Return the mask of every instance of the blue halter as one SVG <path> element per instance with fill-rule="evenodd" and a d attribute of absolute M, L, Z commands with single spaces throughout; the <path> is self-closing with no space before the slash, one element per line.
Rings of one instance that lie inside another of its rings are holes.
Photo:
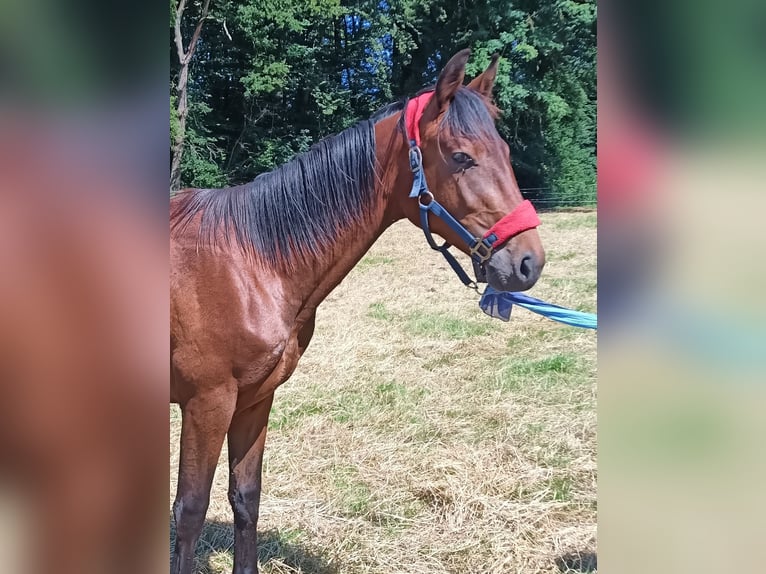
<path fill-rule="evenodd" d="M 409 160 L 411 169 L 413 173 L 413 184 L 409 197 L 418 199 L 421 227 L 428 243 L 431 248 L 441 253 L 464 285 L 471 288 L 478 289 L 477 282 L 470 279 L 459 263 L 449 251 L 451 245 L 445 241 L 442 245 L 438 245 L 434 239 L 429 226 L 428 214 L 431 213 L 443 221 L 465 241 L 469 248 L 471 258 L 478 275 L 484 264 L 492 255 L 493 244 L 489 238 L 482 239 L 475 236 L 458 221 L 435 199 L 428 188 L 422 164 L 422 154 L 420 148 L 414 140 L 410 140 Z"/>

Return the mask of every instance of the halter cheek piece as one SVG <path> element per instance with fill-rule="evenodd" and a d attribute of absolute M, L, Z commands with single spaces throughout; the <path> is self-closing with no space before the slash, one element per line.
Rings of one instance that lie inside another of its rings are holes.
<path fill-rule="evenodd" d="M 419 125 L 424 109 L 435 92 L 428 91 L 409 101 L 405 110 L 405 127 L 410 146 L 409 153 L 410 167 L 413 173 L 413 184 L 409 197 L 417 199 L 419 205 L 421 226 L 430 247 L 443 255 L 465 286 L 476 287 L 476 282 L 472 281 L 449 250 L 450 244 L 446 242 L 440 246 L 435 241 L 430 230 L 428 218 L 429 212 L 441 219 L 466 243 L 479 281 L 484 274 L 484 264 L 491 258 L 495 246 L 501 245 L 514 236 L 522 232 L 539 226 L 540 222 L 532 203 L 525 199 L 509 213 L 498 221 L 480 238 L 475 236 L 458 221 L 440 204 L 434 198 L 428 188 L 423 169 Z"/>

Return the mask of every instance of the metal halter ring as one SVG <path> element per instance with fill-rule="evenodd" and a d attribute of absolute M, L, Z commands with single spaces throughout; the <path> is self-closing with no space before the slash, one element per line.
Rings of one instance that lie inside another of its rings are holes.
<path fill-rule="evenodd" d="M 422 189 L 418 196 L 418 202 L 421 208 L 427 208 L 434 199 L 434 197 L 430 191 L 426 189 Z M 424 196 L 428 196 L 428 203 L 423 203 L 422 199 Z"/>

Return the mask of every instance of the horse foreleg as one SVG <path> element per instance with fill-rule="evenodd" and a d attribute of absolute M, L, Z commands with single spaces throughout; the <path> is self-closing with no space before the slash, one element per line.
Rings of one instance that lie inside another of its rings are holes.
<path fill-rule="evenodd" d="M 235 550 L 233 574 L 258 574 L 257 533 L 261 487 L 262 462 L 269 414 L 275 395 L 271 394 L 258 403 L 247 409 L 234 415 L 228 433 L 228 446 L 230 470 L 229 500 L 234 514 L 235 532 Z"/>
<path fill-rule="evenodd" d="M 201 533 L 209 503 L 211 486 L 224 438 L 235 408 L 237 396 L 236 382 L 232 379 L 229 384 L 222 385 L 213 391 L 195 395 L 182 406 L 181 450 L 177 492 L 174 504 L 174 513 L 176 525 L 176 540 L 172 568 L 172 574 L 192 574 L 195 548 Z"/>

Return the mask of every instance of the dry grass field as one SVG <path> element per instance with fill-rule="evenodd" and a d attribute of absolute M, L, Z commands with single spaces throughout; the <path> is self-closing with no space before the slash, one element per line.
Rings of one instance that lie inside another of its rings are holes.
<path fill-rule="evenodd" d="M 277 391 L 266 449 L 259 538 L 263 574 L 305 573 L 326 574 L 554 573 L 596 572 L 596 332 L 561 325 L 516 307 L 509 324 L 488 317 L 477 307 L 478 294 L 463 287 L 441 257 L 427 247 L 421 231 L 405 221 L 391 228 L 319 309 L 315 338 L 293 377 Z M 540 232 L 549 258 L 542 277 L 530 294 L 551 302 L 586 311 L 596 310 L 596 213 L 542 213 Z M 233 532 L 227 497 L 226 452 L 222 453 L 215 480 L 207 522 L 198 549 L 198 570 L 206 574 L 231 572 Z M 181 412 L 171 407 L 171 504 L 175 489 Z"/>

